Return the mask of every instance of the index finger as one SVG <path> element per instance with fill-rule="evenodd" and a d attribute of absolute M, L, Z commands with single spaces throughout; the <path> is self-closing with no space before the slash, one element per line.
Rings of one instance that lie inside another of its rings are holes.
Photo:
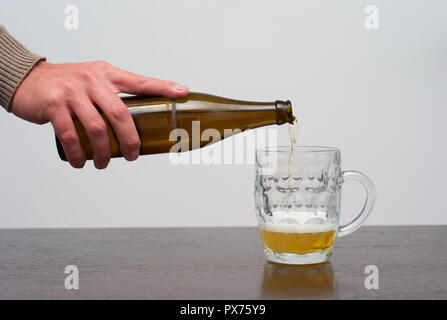
<path fill-rule="evenodd" d="M 172 98 L 176 98 L 186 96 L 189 91 L 188 87 L 179 84 L 175 82 L 153 78 L 140 75 L 127 71 L 116 68 L 112 68 L 114 69 L 106 76 L 111 83 L 119 92 L 140 95 L 160 95 Z"/>

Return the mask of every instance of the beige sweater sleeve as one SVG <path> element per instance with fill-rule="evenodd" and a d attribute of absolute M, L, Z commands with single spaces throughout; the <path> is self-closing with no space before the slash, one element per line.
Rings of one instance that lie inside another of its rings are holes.
<path fill-rule="evenodd" d="M 9 111 L 9 109 L 15 93 L 20 84 L 36 63 L 46 59 L 42 57 L 31 52 L 26 48 L 16 39 L 6 31 L 7 30 L 0 24 L 0 105 Z"/>

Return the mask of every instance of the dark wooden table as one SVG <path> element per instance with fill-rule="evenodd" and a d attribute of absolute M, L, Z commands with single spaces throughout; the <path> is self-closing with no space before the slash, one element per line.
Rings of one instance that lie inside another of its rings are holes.
<path fill-rule="evenodd" d="M 447 226 L 401 226 L 397 227 L 364 227 L 353 234 L 337 240 L 333 256 L 330 263 L 306 266 L 292 266 L 270 263 L 265 260 L 262 250 L 257 228 L 185 228 L 113 229 L 0 230 L 0 299 L 7 299 L 447 299 Z M 77 265 L 79 272 L 79 290 L 67 290 L 63 285 L 67 276 L 64 272 L 66 265 Z M 364 284 L 366 276 L 365 267 L 369 265 L 376 265 L 379 271 L 379 290 L 367 290 Z"/>

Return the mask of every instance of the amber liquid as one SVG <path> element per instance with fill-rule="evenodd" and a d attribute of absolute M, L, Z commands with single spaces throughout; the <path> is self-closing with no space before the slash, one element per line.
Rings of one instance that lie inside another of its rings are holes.
<path fill-rule="evenodd" d="M 295 232 L 297 233 L 292 232 L 288 233 L 284 232 L 278 232 L 268 231 L 262 228 L 260 231 L 264 246 L 272 250 L 277 253 L 289 253 L 304 254 L 314 252 L 322 252 L 332 247 L 334 242 L 335 230 L 331 230 L 324 232 Z"/>
<path fill-rule="evenodd" d="M 190 93 L 187 97 L 176 99 L 171 99 L 163 97 L 127 97 L 122 99 L 131 113 L 141 141 L 140 155 L 186 151 L 202 147 L 210 143 L 216 142 L 214 138 L 202 142 L 201 135 L 206 129 L 215 129 L 219 134 L 219 141 L 233 134 L 249 129 L 275 124 L 292 123 L 294 118 L 290 101 L 254 102 L 229 99 L 201 93 Z M 81 123 L 75 118 L 75 125 L 83 148 L 86 154 L 87 159 L 93 159 L 93 152 L 87 135 Z M 106 117 L 102 115 L 108 129 L 112 157 L 118 157 L 122 156 L 119 145 L 119 141 Z M 188 139 L 183 139 L 177 135 L 172 136 L 172 132 L 177 129 L 187 134 Z M 62 160 L 67 159 L 60 143 L 56 138 L 59 154 Z M 200 128 L 193 127 L 200 121 Z"/>
<path fill-rule="evenodd" d="M 298 122 L 296 118 L 295 118 L 291 124 L 290 122 L 288 129 L 289 133 L 289 137 L 291 145 L 291 155 L 293 156 L 294 151 L 298 135 Z"/>
<path fill-rule="evenodd" d="M 291 191 L 291 184 L 295 158 L 294 156 L 294 152 L 298 134 L 298 123 L 296 118 L 295 118 L 292 123 L 288 125 L 289 136 L 291 147 L 288 163 L 288 188 L 289 190 L 288 195 L 290 201 Z"/>

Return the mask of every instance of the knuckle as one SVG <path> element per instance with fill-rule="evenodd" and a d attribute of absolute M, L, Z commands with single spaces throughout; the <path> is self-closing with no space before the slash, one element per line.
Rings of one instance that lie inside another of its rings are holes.
<path fill-rule="evenodd" d="M 60 106 L 63 102 L 64 97 L 62 92 L 58 90 L 56 90 L 47 95 L 46 99 L 46 103 L 49 107 L 54 108 Z"/>
<path fill-rule="evenodd" d="M 94 61 L 93 64 L 95 68 L 101 71 L 106 71 L 110 69 L 112 67 L 110 63 L 103 61 Z"/>
<path fill-rule="evenodd" d="M 98 120 L 91 121 L 87 126 L 88 129 L 87 129 L 90 134 L 94 136 L 99 136 L 103 135 L 106 131 L 106 126 L 103 120 L 102 119 L 98 119 Z"/>
<path fill-rule="evenodd" d="M 78 139 L 77 133 L 69 131 L 67 131 L 60 135 L 60 137 L 59 137 L 62 142 L 63 143 L 68 146 L 75 145 L 73 144 L 77 143 Z"/>
<path fill-rule="evenodd" d="M 76 91 L 72 82 L 68 81 L 60 81 L 58 85 L 62 92 L 60 95 L 68 96 L 69 97 L 73 96 L 76 92 L 74 91 Z"/>
<path fill-rule="evenodd" d="M 130 150 L 139 150 L 141 146 L 141 142 L 139 138 L 137 137 L 129 139 L 126 143 L 126 147 Z"/>
<path fill-rule="evenodd" d="M 82 69 L 80 70 L 76 70 L 75 72 L 75 76 L 83 81 L 93 81 L 95 77 L 95 76 L 94 72 L 88 69 Z"/>
<path fill-rule="evenodd" d="M 139 94 L 143 94 L 145 89 L 150 88 L 152 85 L 150 79 L 146 77 L 138 77 L 133 80 L 134 82 L 134 87 L 138 95 Z"/>
<path fill-rule="evenodd" d="M 111 116 L 117 120 L 121 122 L 126 120 L 130 118 L 129 116 L 130 114 L 129 110 L 124 106 L 120 106 L 115 108 L 111 111 Z"/>

